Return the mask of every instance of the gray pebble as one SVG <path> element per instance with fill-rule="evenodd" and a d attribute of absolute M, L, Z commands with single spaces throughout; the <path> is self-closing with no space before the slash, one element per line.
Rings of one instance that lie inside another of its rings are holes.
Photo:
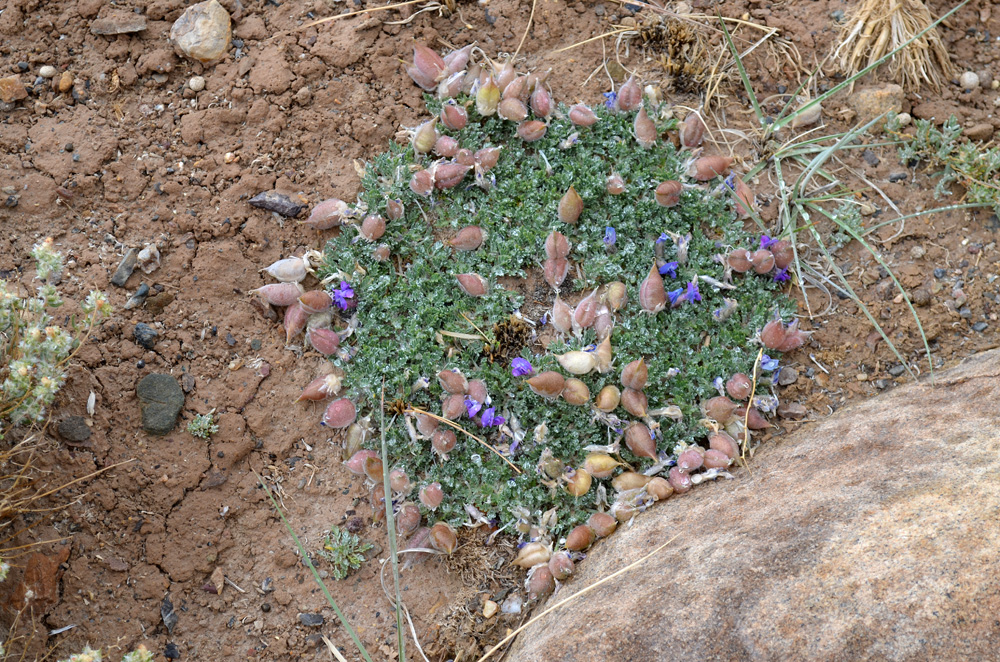
<path fill-rule="evenodd" d="M 888 369 L 889 374 L 895 377 L 900 376 L 906 372 L 906 367 L 901 364 L 896 364 Z"/>
<path fill-rule="evenodd" d="M 943 268 L 935 268 L 933 272 L 934 276 L 939 279 L 946 277 L 947 271 Z"/>
<path fill-rule="evenodd" d="M 895 173 L 891 173 L 888 178 L 889 183 L 895 183 L 906 180 L 908 177 L 908 173 L 902 172 Z"/>
<path fill-rule="evenodd" d="M 298 619 L 301 624 L 308 627 L 318 627 L 324 624 L 325 620 L 322 614 L 316 613 L 298 613 Z"/>
<path fill-rule="evenodd" d="M 796 370 L 790 367 L 784 367 L 779 370 L 778 381 L 779 385 L 783 386 L 787 386 L 794 383 L 798 378 L 798 374 Z"/>
<path fill-rule="evenodd" d="M 972 329 L 977 332 L 983 332 L 988 328 L 988 324 L 983 321 L 975 323 L 972 327 Z"/>
<path fill-rule="evenodd" d="M 862 153 L 863 158 L 867 164 L 874 167 L 879 165 L 880 160 L 877 156 L 873 151 L 869 149 L 865 149 Z"/>
<path fill-rule="evenodd" d="M 599 4 L 594 7 L 594 11 L 595 15 L 599 16 L 603 16 L 605 13 L 606 9 L 604 5 L 603 4 Z"/>
<path fill-rule="evenodd" d="M 229 346 L 233 346 L 236 344 L 236 340 L 231 333 L 227 333 L 225 337 L 225 341 Z"/>
<path fill-rule="evenodd" d="M 141 322 L 137 323 L 133 331 L 133 337 L 136 343 L 146 349 L 153 350 L 158 334 L 153 328 L 146 324 Z"/>
<path fill-rule="evenodd" d="M 166 374 L 154 373 L 143 378 L 136 387 L 136 391 L 141 403 L 143 427 L 149 434 L 164 435 L 168 433 L 175 427 L 177 417 L 184 403 L 184 393 L 174 377 Z"/>
<path fill-rule="evenodd" d="M 81 416 L 69 416 L 59 422 L 58 427 L 59 434 L 67 443 L 82 443 L 88 440 L 91 435 L 91 429 L 87 426 L 85 418 Z"/>
<path fill-rule="evenodd" d="M 138 249 L 133 248 L 128 251 L 116 270 L 115 274 L 111 277 L 111 283 L 116 286 L 120 287 L 124 287 L 127 281 L 135 269 L 137 261 Z"/>
<path fill-rule="evenodd" d="M 842 22 L 844 20 L 845 12 L 839 9 L 834 11 L 830 15 L 833 20 L 838 23 Z"/>
<path fill-rule="evenodd" d="M 138 289 L 123 306 L 126 311 L 140 306 L 146 299 L 150 290 L 148 284 L 142 283 Z"/>
<path fill-rule="evenodd" d="M 258 194 L 249 200 L 249 204 L 252 206 L 274 212 L 287 217 L 296 217 L 305 209 L 305 205 L 295 203 L 286 195 L 273 191 L 267 191 Z"/>
<path fill-rule="evenodd" d="M 260 350 L 262 346 L 262 342 L 258 339 L 252 339 L 250 343 L 251 349 L 255 351 L 259 351 Z"/>

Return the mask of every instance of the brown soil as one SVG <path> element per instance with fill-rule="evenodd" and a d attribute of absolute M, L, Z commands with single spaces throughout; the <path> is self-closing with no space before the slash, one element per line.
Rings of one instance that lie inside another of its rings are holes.
<path fill-rule="evenodd" d="M 45 487 L 60 485 L 116 463 L 130 462 L 65 490 L 43 506 L 69 504 L 51 515 L 26 515 L 19 524 L 32 527 L 6 547 L 59 539 L 17 556 L 4 600 L 7 620 L 27 600 L 36 618 L 22 617 L 16 632 L 30 660 L 54 646 L 61 657 L 90 644 L 104 647 L 111 661 L 141 642 L 162 656 L 173 643 L 183 659 L 332 659 L 317 635 L 325 634 L 352 660 L 350 641 L 316 588 L 257 482 L 257 474 L 278 490 L 293 525 L 308 547 L 316 548 L 327 527 L 361 516 L 363 537 L 377 546 L 373 558 L 347 580 L 330 584 L 341 607 L 377 658 L 392 658 L 395 616 L 378 578 L 386 531 L 374 523 L 363 481 L 340 466 L 339 438 L 317 425 L 319 409 L 290 403 L 325 362 L 319 355 L 286 350 L 277 325 L 252 306 L 244 292 L 265 283 L 257 270 L 282 257 L 321 247 L 325 237 L 247 205 L 248 197 L 273 188 L 315 202 L 329 197 L 354 198 L 359 183 L 353 161 L 373 156 L 422 115 L 421 93 L 403 71 L 413 42 L 461 45 L 475 41 L 489 54 L 515 51 L 528 19 L 530 2 L 459 2 L 458 12 L 393 10 L 303 29 L 304 22 L 365 6 L 366 2 L 224 0 L 242 45 L 212 67 L 174 56 L 165 37 L 187 3 L 182 0 L 122 0 L 116 7 L 145 14 L 149 27 L 138 35 L 98 36 L 89 27 L 114 7 L 101 1 L 7 0 L 0 21 L 3 76 L 27 62 L 26 83 L 46 64 L 72 76 L 72 90 L 61 94 L 49 87 L 0 114 L 0 184 L 18 205 L 1 209 L 0 268 L 4 276 L 31 286 L 30 246 L 49 235 L 71 262 L 63 291 L 73 299 L 96 287 L 109 292 L 117 312 L 89 337 L 53 410 L 53 421 L 85 413 L 88 394 L 97 394 L 87 445 L 70 446 L 49 429 L 39 467 Z M 996 345 L 996 216 L 953 211 L 895 226 L 876 245 L 909 290 L 929 291 L 920 313 L 938 365 Z M 481 532 L 469 534 L 457 560 L 429 560 L 404 573 L 403 595 L 429 659 L 468 659 L 523 616 L 482 619 L 482 603 L 517 586 L 512 574 L 488 571 L 512 550 L 484 547 Z M 900 381 L 887 371 L 898 363 L 850 301 L 834 300 L 834 311 L 803 324 L 816 332 L 810 345 L 790 358 L 801 374 L 786 396 L 806 403 L 813 418 Z M 630 13 L 614 3 L 539 1 L 523 51 L 523 69 L 553 69 L 550 85 L 557 100 L 597 102 L 610 83 L 604 69 L 590 75 L 616 49 L 611 38 L 558 54 L 552 51 L 608 30 Z M 981 72 L 983 87 L 967 95 L 952 84 L 940 92 L 909 93 L 903 108 L 918 117 L 958 115 L 964 126 L 1000 127 L 988 71 L 1000 76 L 994 35 L 1000 34 L 1000 15 L 987 0 L 975 0 L 953 17 L 942 35 L 957 69 Z M 718 5 L 720 13 L 776 27 L 810 69 L 828 54 L 838 35 L 831 13 L 851 7 L 840 0 L 781 2 L 733 0 Z M 911 364 L 927 367 L 912 319 L 871 256 L 850 245 L 837 259 Z M 854 152 L 845 162 L 875 183 L 906 212 L 933 206 L 934 174 L 901 166 L 892 149 L 873 148 L 880 164 L 872 166 Z M 170 372 L 188 389 L 182 422 L 165 438 L 143 433 L 134 386 L 150 372 Z M 802 73 L 764 48 L 747 63 L 761 98 L 796 86 Z M 163 264 L 149 276 L 137 271 L 122 289 L 108 283 L 126 249 L 158 245 Z M 723 85 L 726 127 L 747 131 L 753 121 L 736 86 Z M 221 430 L 209 442 L 185 432 L 185 420 L 214 408 L 221 413 Z M 634 46 L 621 61 L 651 82 L 665 83 L 663 71 Z M 153 351 L 144 350 L 131 339 L 137 322 L 150 324 L 161 334 Z M 121 306 L 143 281 L 159 294 L 144 306 L 126 312 Z M 170 635 L 161 622 L 161 605 L 168 594 L 180 619 Z M 299 625 L 299 612 L 323 612 L 327 624 L 315 629 Z M 828 128 L 840 131 L 844 101 L 826 107 Z M 218 567 L 230 581 L 218 595 L 205 589 Z M 195 74 L 206 77 L 206 90 L 195 94 L 184 85 Z M 698 106 L 697 94 L 672 95 L 678 105 Z M 968 301 L 960 315 L 953 291 L 960 284 Z M 766 202 L 774 187 L 764 179 L 755 190 Z M 750 144 L 740 143 L 736 155 L 750 160 Z M 694 1 L 694 9 L 715 13 L 708 2 Z M 887 182 L 896 172 L 907 172 L 905 182 Z M 931 2 L 937 15 L 953 3 Z M 50 638 L 47 630 L 76 626 Z"/>

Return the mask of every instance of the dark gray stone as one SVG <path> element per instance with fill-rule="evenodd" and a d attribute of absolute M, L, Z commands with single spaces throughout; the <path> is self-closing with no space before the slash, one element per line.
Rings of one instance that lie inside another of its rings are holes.
<path fill-rule="evenodd" d="M 141 322 L 136 324 L 133 331 L 133 336 L 136 343 L 146 349 L 153 350 L 158 334 L 151 326 Z"/>
<path fill-rule="evenodd" d="M 131 248 L 126 254 L 111 279 L 111 283 L 118 287 L 124 287 L 127 281 L 135 269 L 139 250 L 135 248 Z"/>
<path fill-rule="evenodd" d="M 70 416 L 60 421 L 58 425 L 58 431 L 60 436 L 68 443 L 82 443 L 87 441 L 91 435 L 91 429 L 87 426 L 85 417 L 80 416 Z"/>
<path fill-rule="evenodd" d="M 899 377 L 906 372 L 906 367 L 902 364 L 896 364 L 888 369 L 889 374 L 895 377 Z"/>
<path fill-rule="evenodd" d="M 138 307 L 145 301 L 149 293 L 150 289 L 148 285 L 144 283 L 142 283 L 135 293 L 130 297 L 128 301 L 124 304 L 123 309 L 128 310 Z"/>
<path fill-rule="evenodd" d="M 880 160 L 876 154 L 870 149 L 865 149 L 862 153 L 863 158 L 867 164 L 873 167 L 878 166 L 880 162 Z"/>
<path fill-rule="evenodd" d="M 975 323 L 972 327 L 972 329 L 977 332 L 983 332 L 988 328 L 988 324 L 983 321 Z"/>
<path fill-rule="evenodd" d="M 296 217 L 305 209 L 305 205 L 295 203 L 286 195 L 272 191 L 267 191 L 258 194 L 249 200 L 249 204 L 255 207 L 274 212 L 287 217 Z"/>
<path fill-rule="evenodd" d="M 325 620 L 322 614 L 316 613 L 298 613 L 298 619 L 301 624 L 308 627 L 318 627 L 324 624 Z"/>
<path fill-rule="evenodd" d="M 176 379 L 167 374 L 153 373 L 143 378 L 137 385 L 136 392 L 141 402 L 143 427 L 148 433 L 156 435 L 164 435 L 168 433 L 175 427 L 177 418 L 184 404 L 184 393 Z"/>
<path fill-rule="evenodd" d="M 896 183 L 901 181 L 905 181 L 908 177 L 908 173 L 904 172 L 899 172 L 895 173 L 891 173 L 888 178 L 889 183 Z"/>

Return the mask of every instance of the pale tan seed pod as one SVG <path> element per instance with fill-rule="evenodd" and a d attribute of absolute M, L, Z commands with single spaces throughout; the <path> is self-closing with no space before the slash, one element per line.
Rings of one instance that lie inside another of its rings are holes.
<path fill-rule="evenodd" d="M 525 587 L 529 600 L 537 600 L 546 597 L 554 592 L 555 588 L 555 583 L 553 575 L 547 564 L 533 569 L 529 574 L 525 582 Z"/>
<path fill-rule="evenodd" d="M 306 261 L 302 258 L 296 257 L 278 260 L 265 269 L 261 269 L 262 272 L 266 272 L 281 283 L 300 283 L 308 274 Z"/>
<path fill-rule="evenodd" d="M 739 446 L 735 440 L 726 432 L 719 431 L 710 434 L 708 438 L 710 449 L 716 451 L 723 453 L 729 460 L 734 460 L 740 453 Z"/>
<path fill-rule="evenodd" d="M 595 370 L 597 366 L 597 360 L 593 353 L 579 350 L 572 350 L 560 355 L 555 355 L 555 357 L 562 367 L 568 372 L 575 375 L 585 375 Z"/>
<path fill-rule="evenodd" d="M 675 180 L 667 180 L 659 184 L 656 189 L 654 195 L 655 200 L 659 206 L 666 207 L 673 207 L 680 203 L 680 196 L 683 190 L 683 185 L 679 182 Z"/>
<path fill-rule="evenodd" d="M 355 423 L 348 427 L 343 445 L 341 457 L 344 462 L 348 461 L 360 450 L 364 440 L 364 430 L 359 424 Z"/>
<path fill-rule="evenodd" d="M 430 152 L 434 146 L 439 136 L 436 128 L 437 116 L 429 120 L 420 124 L 414 132 L 411 143 L 415 153 L 420 154 L 426 154 Z"/>
<path fill-rule="evenodd" d="M 298 299 L 298 302 L 307 315 L 313 315 L 327 311 L 332 305 L 333 300 L 330 294 L 323 290 L 312 290 L 303 293 Z"/>
<path fill-rule="evenodd" d="M 725 425 L 733 419 L 737 405 L 725 396 L 718 396 L 705 401 L 702 405 L 702 409 L 707 418 L 717 421 L 721 425 Z"/>
<path fill-rule="evenodd" d="M 567 334 L 571 332 L 572 328 L 572 309 L 557 295 L 554 302 L 550 321 L 555 329 L 563 334 Z"/>
<path fill-rule="evenodd" d="M 574 125 L 588 127 L 599 121 L 597 115 L 587 106 L 583 104 L 576 104 L 569 109 L 569 119 Z"/>
<path fill-rule="evenodd" d="M 316 230 L 326 230 L 341 225 L 346 217 L 350 215 L 351 211 L 349 205 L 342 200 L 336 198 L 332 198 L 319 203 L 312 211 L 310 215 L 302 224 L 307 225 Z"/>
<path fill-rule="evenodd" d="M 649 273 L 640 285 L 638 298 L 641 307 L 646 311 L 654 315 L 666 308 L 667 298 L 663 280 L 659 273 L 654 260 Z"/>
<path fill-rule="evenodd" d="M 397 468 L 391 471 L 389 476 L 390 486 L 393 492 L 406 495 L 412 491 L 412 484 L 408 476 L 404 470 Z"/>
<path fill-rule="evenodd" d="M 690 448 L 678 454 L 676 467 L 687 473 L 693 472 L 702 467 L 704 461 L 703 452 L 696 448 Z"/>
<path fill-rule="evenodd" d="M 617 522 L 614 517 L 602 512 L 595 512 L 588 518 L 587 525 L 591 527 L 599 539 L 610 535 L 616 530 Z"/>
<path fill-rule="evenodd" d="M 622 392 L 621 399 L 621 406 L 630 414 L 638 418 L 646 418 L 648 411 L 648 400 L 643 391 L 633 389 L 629 388 L 625 388 Z"/>
<path fill-rule="evenodd" d="M 639 514 L 639 510 L 637 507 L 620 503 L 613 504 L 612 510 L 618 522 L 625 523 L 629 522 Z"/>
<path fill-rule="evenodd" d="M 645 108 L 641 108 L 634 121 L 634 136 L 642 149 L 648 149 L 652 147 L 657 143 L 658 133 L 654 122 L 648 115 Z"/>
<path fill-rule="evenodd" d="M 377 483 L 382 483 L 383 479 L 383 464 L 381 459 L 376 456 L 365 458 L 364 465 L 364 473 L 369 479 Z"/>
<path fill-rule="evenodd" d="M 419 499 L 424 506 L 430 510 L 434 510 L 440 505 L 443 500 L 443 492 L 440 483 L 434 482 L 421 488 L 419 495 Z"/>
<path fill-rule="evenodd" d="M 501 101 L 498 107 L 497 113 L 501 118 L 509 121 L 520 122 L 527 119 L 528 111 L 525 105 L 517 98 L 508 98 Z"/>
<path fill-rule="evenodd" d="M 466 411 L 464 400 L 465 396 L 461 394 L 453 394 L 446 397 L 442 404 L 442 417 L 448 420 L 458 420 Z"/>
<path fill-rule="evenodd" d="M 566 538 L 565 547 L 571 551 L 583 551 L 593 544 L 597 537 L 595 531 L 589 526 L 585 524 L 581 524 L 572 529 Z"/>
<path fill-rule="evenodd" d="M 486 280 L 478 274 L 472 273 L 458 274 L 456 277 L 460 287 L 467 295 L 475 297 L 485 296 L 488 292 L 488 284 Z"/>
<path fill-rule="evenodd" d="M 751 261 L 755 273 L 762 275 L 770 272 L 775 267 L 775 260 L 773 254 L 768 249 L 761 249 L 754 251 L 751 255 Z"/>
<path fill-rule="evenodd" d="M 716 155 L 701 157 L 695 160 L 688 169 L 688 176 L 698 181 L 709 181 L 718 176 L 725 176 L 734 160 L 730 157 Z"/>
<path fill-rule="evenodd" d="M 440 424 L 436 418 L 425 414 L 418 413 L 415 417 L 416 419 L 416 425 L 419 433 L 425 437 L 430 437 Z"/>
<path fill-rule="evenodd" d="M 603 335 L 603 339 L 598 345 L 594 352 L 597 358 L 597 369 L 598 373 L 603 374 L 610 372 L 613 354 L 610 338 L 610 334 Z M 606 309 L 604 307 L 605 315 L 598 314 L 598 323 L 606 316 L 610 321 L 610 314 L 606 314 Z M 602 336 L 600 330 L 598 330 L 598 337 Z M 598 326 L 595 322 L 595 330 Z"/>
<path fill-rule="evenodd" d="M 751 257 L 750 251 L 741 248 L 733 250 L 726 258 L 728 266 L 738 273 L 744 273 L 748 271 L 752 268 Z"/>
<path fill-rule="evenodd" d="M 612 312 L 617 312 L 625 306 L 628 300 L 627 289 L 624 283 L 620 281 L 613 281 L 607 285 L 605 292 L 605 301 Z"/>
<path fill-rule="evenodd" d="M 399 534 L 404 537 L 408 536 L 419 528 L 421 520 L 421 516 L 419 508 L 415 503 L 405 502 L 399 506 L 396 516 L 396 527 Z"/>
<path fill-rule="evenodd" d="M 494 80 L 492 76 L 488 76 L 484 85 L 481 85 L 476 95 L 476 108 L 478 113 L 485 118 L 495 114 L 499 105 L 501 96 L 501 89 Z"/>
<path fill-rule="evenodd" d="M 466 394 L 469 387 L 469 381 L 461 371 L 457 369 L 441 370 L 437 375 L 437 377 L 440 385 L 444 391 L 450 394 Z"/>
<path fill-rule="evenodd" d="M 360 236 L 369 241 L 375 241 L 379 239 L 385 234 L 386 228 L 386 220 L 380 215 L 375 214 L 371 215 L 367 215 L 364 219 L 359 230 Z"/>
<path fill-rule="evenodd" d="M 678 494 L 683 494 L 691 490 L 693 486 L 690 475 L 682 471 L 676 467 L 669 470 L 668 481 L 674 492 Z"/>
<path fill-rule="evenodd" d="M 571 250 L 571 245 L 567 238 L 561 233 L 557 231 L 553 231 L 548 236 L 545 242 L 545 252 L 547 257 L 551 259 L 567 258 Z"/>
<path fill-rule="evenodd" d="M 624 387 L 639 390 L 644 389 L 648 381 L 648 369 L 642 357 L 629 363 L 622 371 L 620 379 L 621 383 Z"/>
<path fill-rule="evenodd" d="M 652 478 L 636 472 L 627 471 L 612 479 L 612 485 L 618 492 L 623 492 L 635 489 L 643 488 Z"/>
<path fill-rule="evenodd" d="M 670 497 L 674 491 L 667 479 L 658 476 L 652 478 L 645 486 L 646 491 L 651 497 L 657 501 L 661 501 Z"/>
<path fill-rule="evenodd" d="M 567 551 L 559 551 L 552 555 L 548 563 L 548 568 L 556 581 L 563 581 L 572 575 L 574 571 L 574 564 Z"/>
<path fill-rule="evenodd" d="M 620 466 L 620 462 L 611 456 L 605 453 L 591 453 L 586 456 L 584 463 L 584 467 L 594 478 L 603 479 L 610 478 L 617 467 Z"/>
<path fill-rule="evenodd" d="M 468 116 L 466 111 L 462 106 L 451 103 L 447 103 L 442 106 L 441 115 L 442 124 L 447 128 L 451 130 L 458 131 L 464 129 L 468 120 Z"/>
<path fill-rule="evenodd" d="M 607 306 L 602 305 L 599 309 L 593 327 L 598 339 L 604 340 L 609 338 L 614 325 L 614 321 Z M 599 366 L 598 371 L 604 373 L 610 370 L 610 359 L 606 365 L 599 355 Z"/>
<path fill-rule="evenodd" d="M 456 163 L 441 163 L 434 167 L 433 175 L 435 188 L 442 190 L 453 188 L 462 182 L 466 175 L 473 167 Z"/>
<path fill-rule="evenodd" d="M 737 373 L 730 378 L 726 383 L 725 388 L 729 396 L 738 401 L 744 400 L 751 394 L 753 386 L 750 378 L 745 373 Z"/>
<path fill-rule="evenodd" d="M 373 521 L 380 522 L 384 520 L 386 516 L 386 504 L 384 488 L 381 483 L 378 483 L 371 488 L 369 497 L 371 506 L 373 510 Z"/>
<path fill-rule="evenodd" d="M 540 541 L 530 542 L 521 547 L 516 557 L 512 563 L 522 568 L 530 568 L 540 564 L 547 563 L 551 557 L 552 551 L 550 546 Z"/>
<path fill-rule="evenodd" d="M 458 543 L 457 533 L 453 527 L 446 522 L 438 521 L 431 528 L 429 540 L 431 547 L 446 554 L 450 555 L 457 549 Z"/>
<path fill-rule="evenodd" d="M 620 390 L 615 386 L 610 384 L 603 387 L 599 392 L 595 399 L 595 407 L 601 411 L 609 413 L 619 406 L 621 395 Z"/>
<path fill-rule="evenodd" d="M 639 84 L 635 79 L 634 76 L 630 76 L 628 80 L 622 86 L 619 90 L 616 97 L 616 105 L 619 110 L 628 112 L 640 107 L 642 103 L 642 90 Z"/>
<path fill-rule="evenodd" d="M 558 202 L 558 216 L 560 220 L 568 224 L 575 225 L 578 221 L 584 208 L 583 200 L 572 185 Z"/>
<path fill-rule="evenodd" d="M 517 129 L 518 136 L 525 142 L 534 142 L 543 138 L 547 131 L 547 126 L 544 122 L 537 120 L 527 120 L 520 123 Z"/>
<path fill-rule="evenodd" d="M 282 307 L 294 305 L 306 290 L 297 282 L 282 282 L 280 283 L 269 284 L 250 291 L 250 294 L 257 294 L 262 300 L 271 305 Z"/>
<path fill-rule="evenodd" d="M 569 404 L 577 406 L 586 405 L 590 398 L 590 394 L 589 389 L 585 383 L 578 379 L 574 378 L 568 378 L 565 382 L 563 390 L 561 394 L 562 398 Z"/>
<path fill-rule="evenodd" d="M 527 99 L 527 93 L 526 76 L 522 75 L 517 75 L 504 87 L 502 87 L 501 103 L 506 100 L 513 99 L 523 101 Z"/>
<path fill-rule="evenodd" d="M 586 494 L 590 489 L 592 482 L 591 474 L 583 468 L 575 470 L 571 476 L 567 478 L 567 482 L 565 488 L 568 493 L 577 498 Z"/>
<path fill-rule="evenodd" d="M 706 128 L 703 121 L 698 113 L 693 112 L 688 114 L 679 127 L 679 136 L 682 147 L 689 150 L 699 147 L 702 143 Z"/>
<path fill-rule="evenodd" d="M 457 250 L 464 251 L 475 251 L 482 245 L 484 238 L 483 230 L 478 226 L 466 226 L 460 230 L 448 243 Z"/>
<path fill-rule="evenodd" d="M 527 380 L 526 382 L 533 392 L 543 397 L 550 399 L 555 399 L 560 395 L 565 385 L 565 378 L 557 372 L 553 371 L 545 371 Z"/>
<path fill-rule="evenodd" d="M 345 428 L 354 423 L 357 417 L 357 411 L 354 403 L 345 398 L 341 398 L 330 403 L 325 411 L 322 421 L 322 425 L 339 429 Z"/>
<path fill-rule="evenodd" d="M 613 172 L 607 177 L 606 184 L 606 191 L 611 195 L 620 195 L 626 191 L 626 186 L 622 177 L 618 174 Z"/>
<path fill-rule="evenodd" d="M 705 452 L 703 461 L 706 468 L 709 469 L 717 468 L 718 469 L 727 468 L 731 465 L 733 460 L 728 457 L 725 453 L 719 450 L 711 449 Z"/>
<path fill-rule="evenodd" d="M 654 460 L 657 459 L 656 450 L 656 445 L 651 432 L 647 426 L 638 422 L 633 422 L 626 431 L 625 438 L 627 447 L 631 450 L 633 454 L 639 457 L 646 457 Z"/>
<path fill-rule="evenodd" d="M 549 258 L 543 264 L 543 276 L 546 281 L 552 288 L 557 290 L 565 279 L 568 274 L 569 268 L 569 262 L 564 258 L 559 258 L 555 259 Z"/>

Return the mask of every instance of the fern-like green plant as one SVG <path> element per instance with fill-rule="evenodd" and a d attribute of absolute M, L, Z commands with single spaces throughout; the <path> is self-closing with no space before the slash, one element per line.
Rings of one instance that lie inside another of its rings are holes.
<path fill-rule="evenodd" d="M 358 536 L 336 526 L 332 526 L 329 534 L 325 537 L 319 556 L 330 562 L 333 567 L 332 575 L 337 581 L 345 578 L 354 570 L 359 569 L 365 560 L 365 554 L 374 547 L 370 543 L 360 541 Z"/>

